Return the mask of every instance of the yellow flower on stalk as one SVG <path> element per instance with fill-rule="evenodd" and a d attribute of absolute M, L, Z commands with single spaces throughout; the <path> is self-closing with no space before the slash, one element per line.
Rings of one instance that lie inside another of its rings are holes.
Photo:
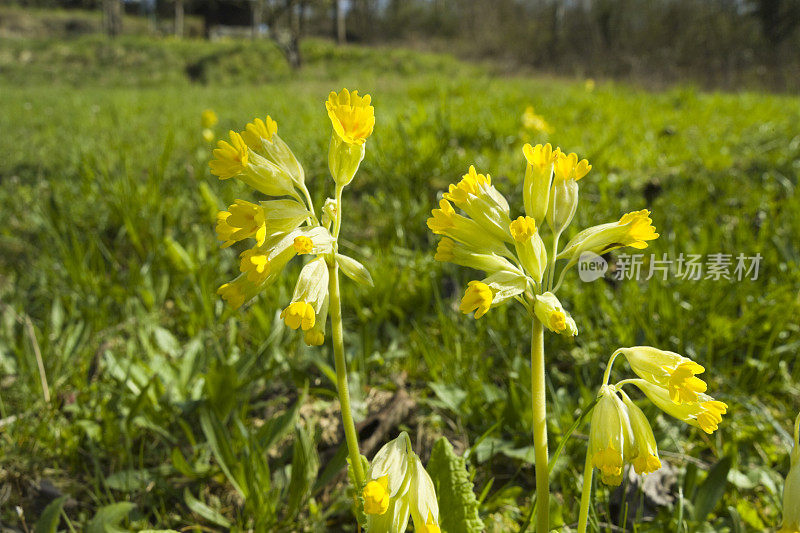
<path fill-rule="evenodd" d="M 293 329 L 301 328 L 305 331 L 311 329 L 315 323 L 315 310 L 311 304 L 301 301 L 294 301 L 282 311 L 280 318 L 284 320 L 287 326 Z"/>
<path fill-rule="evenodd" d="M 536 132 L 540 132 L 548 134 L 552 132 L 552 128 L 542 116 L 535 113 L 533 106 L 527 106 L 522 116 L 522 124 L 524 129 Z"/>
<path fill-rule="evenodd" d="M 627 360 L 634 372 L 640 377 L 667 389 L 671 400 L 676 403 L 688 403 L 697 401 L 698 395 L 707 391 L 707 384 L 695 376 L 705 371 L 704 367 L 691 360 L 676 353 L 645 346 L 638 346 L 618 350 Z"/>
<path fill-rule="evenodd" d="M 534 219 L 537 225 L 541 225 L 544 220 L 548 210 L 554 162 L 560 155 L 560 149 L 553 150 L 550 144 L 539 144 L 535 146 L 526 143 L 523 147 L 523 154 L 527 162 L 523 185 L 523 200 L 525 213 Z"/>
<path fill-rule="evenodd" d="M 434 257 L 435 261 L 448 262 L 483 271 L 490 274 L 505 270 L 518 272 L 518 269 L 506 259 L 494 253 L 483 253 L 461 243 L 445 237 L 438 244 L 436 253 Z"/>
<path fill-rule="evenodd" d="M 264 282 L 270 273 L 270 267 L 267 252 L 256 247 L 245 251 L 240 254 L 240 271 L 245 274 L 250 282 L 258 285 Z"/>
<path fill-rule="evenodd" d="M 507 201 L 491 183 L 491 176 L 477 173 L 475 166 L 471 164 L 467 172 L 457 184 L 451 184 L 448 191 L 442 195 L 444 199 L 451 202 L 460 208 L 486 232 L 499 241 L 511 242 L 511 237 L 509 233 L 509 207 Z"/>
<path fill-rule="evenodd" d="M 577 327 L 574 320 L 563 308 L 560 302 L 554 294 L 550 292 L 535 296 L 533 311 L 536 316 L 546 328 L 555 333 L 567 336 L 573 336 L 577 335 Z"/>
<path fill-rule="evenodd" d="M 670 415 L 704 431 L 708 435 L 718 429 L 718 424 L 722 421 L 722 417 L 727 411 L 727 406 L 724 402 L 718 401 L 706 394 L 702 393 L 698 394 L 697 401 L 688 403 L 677 403 L 672 400 L 667 389 L 643 379 L 631 379 L 623 382 L 635 385 L 660 409 Z"/>
<path fill-rule="evenodd" d="M 366 485 L 363 491 L 364 505 L 364 512 L 367 514 L 381 515 L 385 513 L 389 506 L 390 495 L 388 485 L 389 475 L 385 475 L 376 480 L 369 481 Z"/>
<path fill-rule="evenodd" d="M 605 384 L 598 393 L 598 402 L 594 408 L 591 421 L 588 452 L 593 466 L 600 471 L 601 479 L 606 484 L 615 486 L 621 483 L 624 464 L 635 455 L 633 445 L 634 438 L 627 409 L 618 396 L 614 387 Z"/>
<path fill-rule="evenodd" d="M 439 208 L 431 211 L 432 217 L 427 219 L 427 226 L 432 230 L 434 234 L 447 236 L 454 240 L 487 253 L 494 253 L 498 255 L 505 255 L 507 250 L 503 242 L 491 235 L 475 221 L 457 213 L 451 204 L 444 198 L 439 201 Z"/>
<path fill-rule="evenodd" d="M 646 416 L 639 407 L 635 405 L 627 395 L 623 391 L 619 390 L 622 400 L 628 411 L 628 415 L 634 440 L 634 444 L 635 454 L 632 459 L 631 462 L 637 474 L 649 474 L 661 468 L 661 463 L 658 455 L 657 446 L 653 432 L 649 422 Z"/>
<path fill-rule="evenodd" d="M 475 310 L 474 318 L 479 319 L 488 311 L 491 306 L 494 295 L 490 287 L 485 283 L 478 281 L 470 281 L 460 304 L 461 313 L 468 314 Z"/>
<path fill-rule="evenodd" d="M 257 294 L 260 289 L 257 285 L 249 281 L 246 275 L 242 274 L 231 282 L 225 283 L 218 288 L 217 292 L 228 304 L 231 308 L 236 309 L 240 307 L 248 300 Z"/>
<path fill-rule="evenodd" d="M 658 238 L 659 234 L 655 232 L 655 228 L 650 217 L 650 211 L 646 209 L 625 214 L 621 217 L 619 221 L 600 225 L 585 229 L 577 234 L 572 238 L 564 249 L 558 254 L 558 258 L 569 258 L 569 266 L 577 262 L 583 253 L 590 252 L 600 255 L 615 249 L 628 246 L 639 249 L 647 248 L 647 241 Z"/>
<path fill-rule="evenodd" d="M 231 130 L 229 133 L 231 142 L 221 141 L 218 142 L 218 148 L 213 151 L 214 158 L 209 164 L 212 173 L 222 179 L 228 179 L 236 176 L 245 171 L 249 161 L 249 150 L 247 145 L 239 134 Z"/>
<path fill-rule="evenodd" d="M 247 124 L 245 130 L 240 134 L 246 144 L 254 150 L 261 145 L 261 139 L 265 139 L 269 142 L 273 142 L 273 137 L 277 132 L 278 127 L 277 122 L 273 120 L 269 115 L 264 121 L 259 118 L 254 119 L 253 122 Z"/>
<path fill-rule="evenodd" d="M 783 496 L 783 516 L 782 525 L 778 533 L 800 533 L 800 419 L 800 415 L 798 415 L 795 421 L 793 437 L 793 446 L 790 455 L 790 468 L 786 478 Z"/>
<path fill-rule="evenodd" d="M 211 128 L 218 123 L 218 117 L 214 110 L 210 109 L 205 109 L 201 114 L 201 124 L 202 128 Z"/>
<path fill-rule="evenodd" d="M 235 200 L 234 204 L 230 205 L 227 211 L 222 211 L 217 214 L 217 223 L 216 230 L 219 240 L 223 241 L 222 248 L 228 247 L 237 242 L 249 238 L 254 238 L 258 245 L 263 245 L 266 238 L 266 219 L 263 207 L 243 200 Z"/>
<path fill-rule="evenodd" d="M 583 178 L 593 168 L 586 159 L 578 160 L 577 154 L 573 153 L 566 154 L 559 152 L 554 161 L 554 180 L 573 180 L 577 181 Z"/>
<path fill-rule="evenodd" d="M 541 283 L 545 269 L 547 265 L 547 253 L 543 242 L 538 232 L 534 219 L 528 216 L 523 217 L 521 216 L 510 223 L 509 230 L 513 239 L 517 255 L 523 267 L 534 279 L 537 283 Z"/>
<path fill-rule="evenodd" d="M 341 140 L 349 144 L 364 144 L 367 138 L 372 134 L 375 123 L 374 108 L 371 104 L 371 95 L 358 96 L 358 91 L 349 92 L 346 88 L 337 93 L 331 92 L 326 103 L 327 111 L 335 132 Z"/>
<path fill-rule="evenodd" d="M 312 239 L 306 236 L 303 235 L 295 237 L 294 241 L 293 246 L 297 254 L 310 254 L 314 246 Z"/>

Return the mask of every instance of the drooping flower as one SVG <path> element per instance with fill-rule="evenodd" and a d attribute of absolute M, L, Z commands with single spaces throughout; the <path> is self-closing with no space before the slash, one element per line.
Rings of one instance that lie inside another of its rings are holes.
<path fill-rule="evenodd" d="M 639 407 L 635 405 L 624 391 L 618 390 L 623 402 L 627 409 L 633 437 L 635 454 L 632 458 L 631 462 L 637 474 L 649 474 L 661 468 L 661 463 L 658 455 L 657 446 L 652 428 L 645 414 Z"/>
<path fill-rule="evenodd" d="M 616 390 L 613 386 L 605 385 L 599 390 L 598 401 L 592 413 L 589 441 L 589 454 L 593 466 L 599 470 L 603 482 L 609 485 L 615 486 L 621 483 L 624 465 L 635 455 L 633 446 L 634 438 L 627 409 L 618 396 Z"/>
<path fill-rule="evenodd" d="M 619 221 L 595 226 L 584 230 L 575 235 L 558 255 L 559 258 L 568 258 L 570 264 L 574 264 L 584 252 L 590 252 L 600 255 L 612 250 L 627 246 L 639 249 L 647 248 L 647 241 L 655 239 L 659 236 L 652 224 L 649 210 L 642 210 L 624 214 Z"/>
<path fill-rule="evenodd" d="M 722 417 L 727 411 L 727 406 L 724 402 L 718 401 L 706 394 L 702 393 L 698 394 L 697 401 L 686 403 L 677 403 L 672 400 L 667 389 L 643 379 L 634 379 L 625 381 L 637 386 L 655 405 L 668 414 L 710 434 L 718 429 L 718 424 L 722 421 Z"/>
<path fill-rule="evenodd" d="M 706 371 L 703 367 L 690 359 L 675 353 L 645 346 L 638 346 L 629 348 L 623 348 L 618 351 L 624 355 L 634 372 L 640 377 L 667 389 L 672 401 L 678 403 L 688 403 L 697 401 L 698 395 L 707 391 L 707 384 L 695 375 Z"/>

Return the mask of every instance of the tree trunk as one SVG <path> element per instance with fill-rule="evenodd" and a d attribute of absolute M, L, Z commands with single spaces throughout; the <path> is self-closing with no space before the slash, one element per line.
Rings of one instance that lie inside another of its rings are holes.
<path fill-rule="evenodd" d="M 336 35 L 338 44 L 346 44 L 346 16 L 343 0 L 334 0 L 336 21 Z"/>
<path fill-rule="evenodd" d="M 121 0 L 103 0 L 103 18 L 105 31 L 109 36 L 114 37 L 122 33 L 122 24 L 123 8 Z"/>
<path fill-rule="evenodd" d="M 184 0 L 174 0 L 174 6 L 175 10 L 174 17 L 174 33 L 177 38 L 182 38 L 184 34 Z"/>
<path fill-rule="evenodd" d="M 264 9 L 264 5 L 263 0 L 252 0 L 252 38 L 254 39 L 259 38 L 261 31 L 261 26 L 263 22 Z"/>

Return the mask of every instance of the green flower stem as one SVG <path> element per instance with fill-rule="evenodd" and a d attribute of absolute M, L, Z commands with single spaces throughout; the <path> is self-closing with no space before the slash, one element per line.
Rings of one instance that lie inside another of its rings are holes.
<path fill-rule="evenodd" d="M 332 327 L 332 334 L 337 382 L 337 388 L 341 409 L 341 414 L 350 461 L 357 485 L 356 490 L 360 490 L 365 478 L 359 449 L 358 438 L 352 415 L 347 377 L 346 361 L 344 350 L 339 282 L 338 266 L 334 261 L 333 265 L 329 265 L 330 281 L 330 311 Z"/>
<path fill-rule="evenodd" d="M 578 526 L 578 533 L 586 533 L 588 524 L 588 515 L 591 497 L 591 492 L 593 473 L 593 467 L 588 447 L 587 448 L 584 471 Z"/>
<path fill-rule="evenodd" d="M 341 311 L 341 300 L 339 284 L 339 272 L 338 265 L 332 257 L 328 265 L 329 271 L 329 284 L 330 310 L 337 388 L 340 403 L 342 419 L 349 456 L 357 486 L 355 490 L 359 490 L 364 483 L 365 479 L 358 442 L 358 438 L 353 419 L 347 377 L 346 359 L 344 350 L 343 329 Z M 335 193 L 336 209 L 333 232 L 333 238 L 337 240 L 341 226 L 341 201 L 343 187 L 337 185 Z"/>
<path fill-rule="evenodd" d="M 531 354 L 531 382 L 533 425 L 533 436 L 535 456 L 535 461 L 537 524 L 536 533 L 545 533 L 549 532 L 549 477 L 547 439 L 544 345 L 544 334 L 543 325 L 537 318 L 533 318 L 532 329 Z"/>

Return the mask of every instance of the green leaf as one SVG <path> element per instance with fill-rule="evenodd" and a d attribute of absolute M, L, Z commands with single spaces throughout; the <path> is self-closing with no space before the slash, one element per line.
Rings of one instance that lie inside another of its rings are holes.
<path fill-rule="evenodd" d="M 203 407 L 200 411 L 200 423 L 209 445 L 216 460 L 224 474 L 239 494 L 246 498 L 247 494 L 244 489 L 240 479 L 234 476 L 231 469 L 238 464 L 231 445 L 231 437 L 230 433 L 224 426 L 211 408 Z"/>
<path fill-rule="evenodd" d="M 137 506 L 130 502 L 119 502 L 113 504 L 107 505 L 99 509 L 87 526 L 86 533 L 115 533 L 128 531 L 118 526 L 128 515 L 130 511 Z"/>
<path fill-rule="evenodd" d="M 310 489 L 317 476 L 319 468 L 319 458 L 312 439 L 305 428 L 297 426 L 295 432 L 295 439 L 293 449 L 291 476 L 288 492 L 288 505 L 286 518 L 291 519 L 297 514 L 310 494 Z"/>
<path fill-rule="evenodd" d="M 112 489 L 124 492 L 129 492 L 137 490 L 142 490 L 152 481 L 153 477 L 149 471 L 144 470 L 125 470 L 114 473 L 108 476 L 105 480 L 108 487 Z"/>
<path fill-rule="evenodd" d="M 473 490 L 473 486 L 463 458 L 456 455 L 452 446 L 445 437 L 441 437 L 434 445 L 427 470 L 433 480 L 439 502 L 440 514 L 440 526 L 442 531 L 453 533 L 478 533 L 484 530 L 484 525 L 478 514 L 479 505 Z"/>
<path fill-rule="evenodd" d="M 58 525 L 60 521 L 60 516 L 64 503 L 66 502 L 67 496 L 61 496 L 48 504 L 35 524 L 34 533 L 56 533 Z"/>
<path fill-rule="evenodd" d="M 732 462 L 731 457 L 724 457 L 713 466 L 705 480 L 699 486 L 694 501 L 694 520 L 698 522 L 703 522 L 716 506 L 724 494 L 726 488 L 728 473 L 731 468 Z"/>
<path fill-rule="evenodd" d="M 231 528 L 231 522 L 220 513 L 194 497 L 187 488 L 184 492 L 184 500 L 186 504 L 192 511 L 208 521 L 225 528 Z"/>

